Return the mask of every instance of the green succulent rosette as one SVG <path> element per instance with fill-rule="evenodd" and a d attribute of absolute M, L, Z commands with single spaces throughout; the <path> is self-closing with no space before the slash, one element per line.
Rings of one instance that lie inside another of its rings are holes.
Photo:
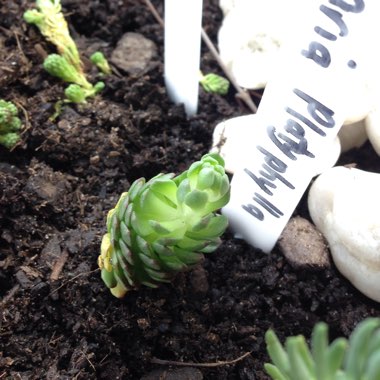
<path fill-rule="evenodd" d="M 228 226 L 227 217 L 214 213 L 229 202 L 230 191 L 229 180 L 225 172 L 223 159 L 218 154 L 206 154 L 201 160 L 192 164 L 188 170 L 176 177 L 172 174 L 159 174 L 147 182 L 143 178 L 135 181 L 127 192 L 122 194 L 115 208 L 109 211 L 107 218 L 107 233 L 103 236 L 100 255 L 98 259 L 102 279 L 113 295 L 120 298 L 124 296 L 128 290 L 142 286 L 155 287 L 162 282 L 169 282 L 176 273 L 185 270 L 203 260 L 203 254 L 212 252 L 220 245 L 220 237 Z"/>

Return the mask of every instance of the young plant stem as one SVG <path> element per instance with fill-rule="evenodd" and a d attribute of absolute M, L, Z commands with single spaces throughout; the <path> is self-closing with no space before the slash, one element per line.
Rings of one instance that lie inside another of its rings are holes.
<path fill-rule="evenodd" d="M 212 42 L 203 28 L 202 29 L 202 39 L 226 76 L 234 87 L 237 92 L 236 97 L 242 100 L 253 113 L 257 113 L 257 107 L 251 98 L 248 92 L 239 86 L 236 80 L 231 72 L 222 60 L 216 48 Z M 157 10 L 151 2 L 150 0 L 144 0 L 147 7 L 160 25 L 164 28 L 164 22 L 162 18 L 159 14 Z"/>

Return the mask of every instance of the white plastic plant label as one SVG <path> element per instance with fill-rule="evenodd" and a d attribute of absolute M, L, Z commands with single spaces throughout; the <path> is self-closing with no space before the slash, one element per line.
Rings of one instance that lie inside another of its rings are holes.
<path fill-rule="evenodd" d="M 231 201 L 222 211 L 229 219 L 231 228 L 237 236 L 244 239 L 252 245 L 266 252 L 271 251 L 313 177 L 318 173 L 319 163 L 326 151 L 331 145 L 346 117 L 344 103 L 350 91 L 350 84 L 360 79 L 371 59 L 371 44 L 368 40 L 377 29 L 372 19 L 376 6 L 375 0 L 353 0 L 349 1 L 337 0 L 315 1 L 310 2 L 310 13 L 297 15 L 302 22 L 294 23 L 295 37 L 292 42 L 283 47 L 276 77 L 272 78 L 266 87 L 257 115 L 265 128 L 261 128 L 262 134 L 251 141 L 249 133 L 241 137 L 244 147 L 250 141 L 250 147 L 247 151 L 246 158 L 234 175 L 231 184 Z M 290 10 L 296 14 L 297 10 Z"/>
<path fill-rule="evenodd" d="M 165 0 L 165 18 L 164 43 L 165 47 L 164 58 L 164 70 L 165 84 L 170 98 L 176 103 L 183 103 L 187 116 L 192 116 L 197 113 L 199 88 L 199 75 L 200 59 L 202 14 L 203 0 Z"/>

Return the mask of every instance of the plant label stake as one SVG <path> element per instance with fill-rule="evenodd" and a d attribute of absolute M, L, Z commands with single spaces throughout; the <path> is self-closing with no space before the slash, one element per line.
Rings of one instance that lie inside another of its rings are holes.
<path fill-rule="evenodd" d="M 352 1 L 334 0 L 312 1 L 309 13 L 297 15 L 301 22 L 295 24 L 297 35 L 288 46 L 284 46 L 279 62 L 281 66 L 277 74 L 267 85 L 257 115 L 263 127 L 260 136 L 250 140 L 249 127 L 247 134 L 241 137 L 242 145 L 246 146 L 246 141 L 250 141 L 251 145 L 244 162 L 234 175 L 231 184 L 231 200 L 221 211 L 228 217 L 231 229 L 235 232 L 236 236 L 244 239 L 252 245 L 268 253 L 272 250 L 312 178 L 317 174 L 322 158 L 336 136 L 345 119 L 344 99 L 350 91 L 350 83 L 361 79 L 371 60 L 367 39 L 372 35 L 376 24 L 371 19 L 376 12 L 372 8 L 376 7 L 375 0 L 358 0 Z"/>
<path fill-rule="evenodd" d="M 201 43 L 202 11 L 203 0 L 165 0 L 165 18 L 164 41 L 165 48 L 164 59 L 164 68 L 165 84 L 170 98 L 176 103 L 183 103 L 187 116 L 192 116 L 197 113 L 199 85 L 200 51 Z"/>

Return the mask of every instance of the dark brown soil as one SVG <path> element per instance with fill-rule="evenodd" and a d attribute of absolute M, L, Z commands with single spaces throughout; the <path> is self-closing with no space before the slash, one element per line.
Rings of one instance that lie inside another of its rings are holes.
<path fill-rule="evenodd" d="M 209 150 L 214 126 L 224 119 L 250 112 L 236 100 L 232 89 L 226 98 L 201 92 L 199 114 L 187 121 L 182 106 L 172 104 L 166 94 L 163 79 L 163 30 L 141 0 L 62 1 L 67 20 L 85 58 L 95 42 L 101 44 L 108 55 L 125 32 L 139 32 L 158 46 L 158 59 L 147 72 L 138 76 L 120 72 L 106 78 L 106 88 L 98 97 L 82 107 L 66 105 L 57 120 L 51 121 L 55 103 L 62 95 L 64 84 L 45 73 L 41 66 L 44 53 L 54 52 L 54 47 L 47 43 L 36 29 L 24 23 L 21 16 L 32 2 L 24 0 L 2 0 L 0 7 L 0 97 L 18 105 L 24 126 L 22 142 L 11 152 L 0 146 L 0 379 L 156 379 L 225 379 L 262 380 L 268 378 L 263 371 L 263 363 L 268 360 L 263 339 L 266 330 L 273 326 L 281 338 L 301 333 L 308 336 L 315 322 L 323 320 L 330 324 L 331 336 L 348 335 L 356 324 L 366 316 L 380 316 L 380 305 L 364 297 L 333 268 L 325 270 L 294 270 L 286 261 L 278 247 L 268 256 L 225 233 L 221 247 L 193 271 L 179 275 L 174 282 L 154 290 L 144 288 L 119 300 L 113 297 L 101 281 L 97 263 L 101 237 L 105 232 L 106 213 L 134 180 L 140 177 L 149 178 L 160 172 L 180 172 Z M 368 144 L 361 149 L 345 156 L 341 163 L 355 163 L 361 168 L 380 171 L 379 159 Z M 222 17 L 217 0 L 209 0 L 205 2 L 204 26 L 214 43 Z M 247 352 L 252 353 L 236 363 L 171 371 L 169 366 L 152 363 L 153 358 L 186 362 L 209 363 L 233 360 Z M 203 46 L 202 65 L 204 71 L 220 72 L 207 49 Z M 308 218 L 304 198 L 295 214 Z M 153 2 L 162 14 L 162 0 Z"/>

